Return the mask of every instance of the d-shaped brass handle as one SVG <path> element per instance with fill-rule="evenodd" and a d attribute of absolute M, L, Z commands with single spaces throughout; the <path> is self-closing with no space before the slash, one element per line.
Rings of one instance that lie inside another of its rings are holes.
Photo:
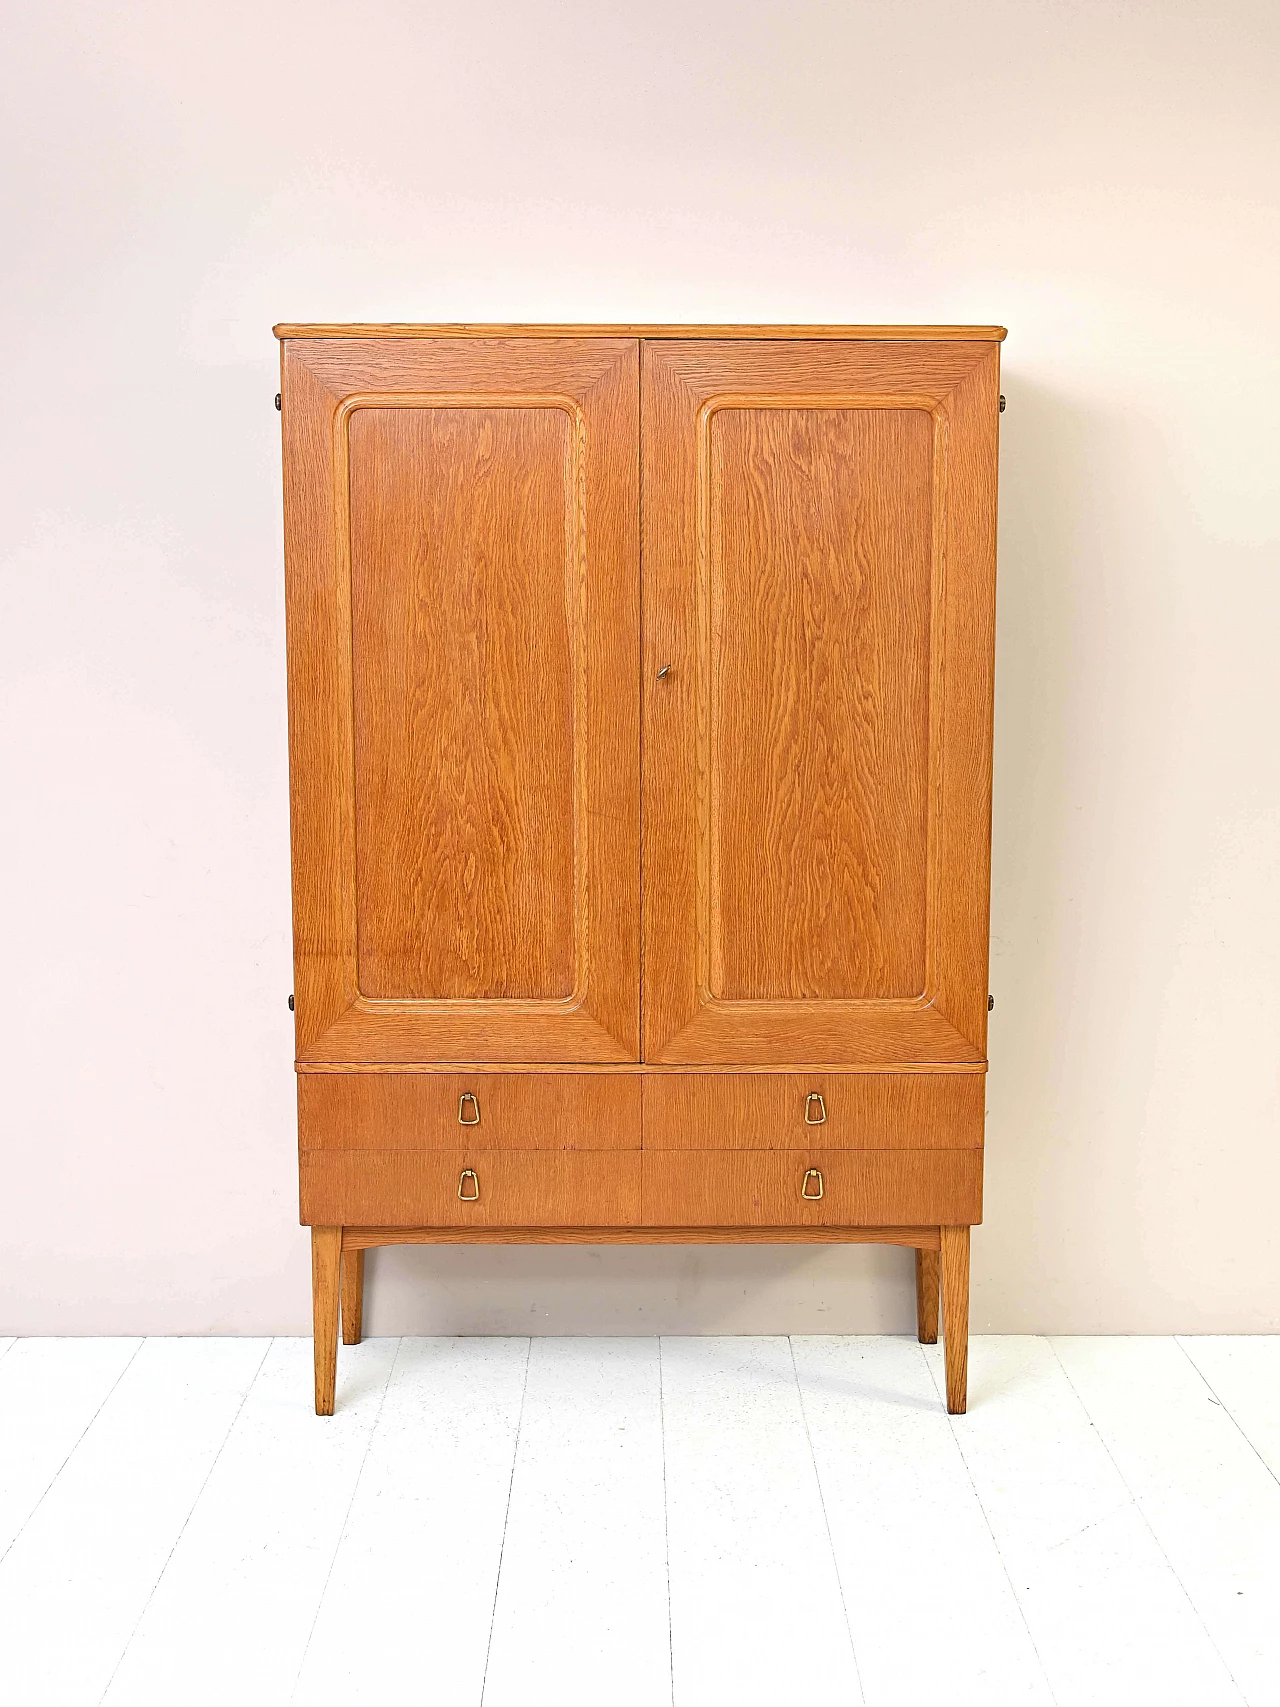
<path fill-rule="evenodd" d="M 802 1197 L 808 1200 L 815 1201 L 823 1198 L 824 1194 L 823 1176 L 820 1169 L 815 1168 L 808 1168 L 803 1176 L 801 1193 Z"/>
<path fill-rule="evenodd" d="M 477 1173 L 473 1169 L 467 1168 L 462 1170 L 459 1181 L 458 1192 L 458 1197 L 465 1202 L 474 1202 L 479 1200 L 480 1191 Z"/>
<path fill-rule="evenodd" d="M 825 1102 L 820 1092 L 810 1092 L 806 1098 L 804 1116 L 805 1124 L 814 1125 L 825 1123 L 826 1117 Z"/>
<path fill-rule="evenodd" d="M 461 1095 L 459 1101 L 458 1120 L 461 1125 L 472 1126 L 480 1123 L 480 1111 L 478 1101 L 474 1093 L 466 1092 Z"/>

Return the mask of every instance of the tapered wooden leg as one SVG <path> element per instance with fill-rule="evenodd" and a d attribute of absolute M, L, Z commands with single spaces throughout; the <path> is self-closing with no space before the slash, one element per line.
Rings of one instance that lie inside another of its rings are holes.
<path fill-rule="evenodd" d="M 362 1248 L 344 1251 L 342 1255 L 342 1289 L 341 1306 L 342 1340 L 345 1345 L 355 1345 L 361 1343 L 365 1252 Z"/>
<path fill-rule="evenodd" d="M 341 1228 L 312 1227 L 313 1332 L 314 1352 L 315 1410 L 317 1415 L 332 1415 L 334 1410 L 338 1329 L 341 1254 Z"/>
<path fill-rule="evenodd" d="M 932 1250 L 917 1249 L 915 1253 L 918 1337 L 921 1344 L 936 1344 L 938 1336 L 939 1294 L 939 1253 Z"/>
<path fill-rule="evenodd" d="M 944 1341 L 948 1413 L 963 1414 L 967 1407 L 967 1379 L 970 1247 L 970 1227 L 941 1227 L 941 1270 Z"/>

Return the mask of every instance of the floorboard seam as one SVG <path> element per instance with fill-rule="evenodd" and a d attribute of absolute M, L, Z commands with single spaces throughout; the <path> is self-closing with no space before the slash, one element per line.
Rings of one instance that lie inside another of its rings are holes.
<path fill-rule="evenodd" d="M 955 1418 L 946 1411 L 950 1433 L 975 1501 L 979 1510 L 1029 1642 L 1051 1701 L 1058 1707 L 1058 1698 L 1033 1632 L 1028 1621 L 1026 1611 L 973 1476 L 956 1427 Z M 918 1349 L 940 1403 L 945 1408 L 946 1403 L 943 1388 L 939 1386 L 933 1364 L 921 1345 Z"/>
<path fill-rule="evenodd" d="M 1133 1492 L 1102 1432 L 1093 1418 L 1082 1396 L 1072 1380 L 1057 1350 L 1053 1337 L 1044 1336 L 1068 1384 L 1127 1494 L 1205 1635 L 1212 1649 L 1219 1659 L 1231 1683 L 1243 1702 L 1248 1699 L 1164 1547 L 1142 1505 Z"/>
<path fill-rule="evenodd" d="M 662 1345 L 662 1335 L 657 1335 L 659 1391 L 660 1439 L 661 1443 L 664 1531 L 664 1548 L 668 1620 L 668 1648 L 671 1707 L 675 1707 L 673 1627 L 671 1584 L 669 1522 L 669 1502 L 668 1495 L 665 1427 L 665 1404 L 663 1380 Z"/>
<path fill-rule="evenodd" d="M 44 1501 L 121 1382 L 139 1353 L 145 1341 L 141 1337 L 134 1350 L 104 1396 L 81 1432 L 54 1473 L 0 1557 L 0 1565 L 2 1565 L 42 1505 Z"/>
<path fill-rule="evenodd" d="M 837 1584 L 860 1698 L 865 1705 L 867 1700 L 843 1582 L 841 1575 L 815 1451 L 796 1362 L 793 1337 L 788 1335 L 787 1340 L 798 1402 L 828 1543 L 829 1551 Z"/>
<path fill-rule="evenodd" d="M 1231 1408 L 1220 1396 L 1183 1342 L 1179 1335 L 1172 1336 L 1214 1400 L 1230 1419 L 1243 1439 L 1271 1479 L 1280 1485 L 1280 1477 L 1265 1458 Z"/>
<path fill-rule="evenodd" d="M 524 1380 L 513 1448 L 502 1536 L 500 1544 L 491 1617 L 485 1656 L 480 1699 L 480 1707 L 484 1706 L 501 1579 L 502 1568 L 522 1426 L 528 1386 L 528 1379 L 533 1340 L 532 1336 L 528 1339 Z"/>
<path fill-rule="evenodd" d="M 369 1432 L 343 1520 L 317 1601 L 315 1611 L 299 1661 L 290 1698 L 291 1702 L 296 1697 L 307 1657 L 315 1633 L 342 1542 L 346 1535 L 358 1491 L 381 1419 L 395 1369 L 402 1349 L 404 1336 L 399 1336 L 379 1400 L 378 1408 Z"/>
<path fill-rule="evenodd" d="M 99 1707 L 104 1703 L 161 1582 L 232 1433 L 274 1343 L 272 1338 L 267 1343 L 259 1363 L 245 1389 L 240 1401 L 178 1532 L 170 1548 L 120 1653 L 99 1699 Z"/>

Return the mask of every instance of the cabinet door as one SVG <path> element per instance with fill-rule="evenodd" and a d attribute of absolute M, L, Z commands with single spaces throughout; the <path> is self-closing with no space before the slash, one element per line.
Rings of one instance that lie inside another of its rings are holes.
<path fill-rule="evenodd" d="M 288 340 L 283 349 L 283 389 L 297 1049 L 301 1062 L 610 1061 L 636 1059 L 639 1045 L 639 760 L 638 347 L 634 340 L 429 337 Z"/>
<path fill-rule="evenodd" d="M 665 1062 L 898 1065 L 981 1061 L 985 1053 L 998 380 L 998 344 L 960 342 L 667 342 L 643 345 L 644 780 L 645 1058 Z"/>

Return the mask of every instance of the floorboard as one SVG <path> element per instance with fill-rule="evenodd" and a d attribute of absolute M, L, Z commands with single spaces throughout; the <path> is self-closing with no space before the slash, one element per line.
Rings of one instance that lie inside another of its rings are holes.
<path fill-rule="evenodd" d="M 67 1339 L 31 1338 L 17 1341 L 0 1364 L 0 1559 L 10 1548 L 143 1342 L 137 1338 Z"/>
<path fill-rule="evenodd" d="M 1239 1693 L 1046 1340 L 1012 1337 L 978 1339 L 972 1348 L 970 1410 L 953 1421 L 954 1432 L 1059 1707 L 1097 1707 L 1097 1703 L 1156 1701 L 1167 1707 L 1239 1707 Z M 927 1348 L 938 1396 L 945 1389 L 940 1348 Z"/>
<path fill-rule="evenodd" d="M 868 1707 L 896 1707 L 900 1702 L 944 1699 L 956 1707 L 997 1702 L 1051 1707 L 1052 1697 L 1021 1612 L 918 1343 L 900 1338 L 804 1337 L 792 1341 L 803 1401 Z M 911 1617 L 911 1639 L 904 1641 L 904 1612 Z"/>
<path fill-rule="evenodd" d="M 347 1350 L 340 1364 L 337 1415 L 318 1419 L 313 1412 L 311 1343 L 303 1340 L 275 1340 L 173 1552 L 103 1701 L 110 1707 L 227 1707 L 278 1707 L 289 1701 L 379 1412 L 397 1342 L 377 1339 Z"/>
<path fill-rule="evenodd" d="M 268 1341 L 159 1339 L 145 1342 L 112 1389 L 59 1476 L 0 1567 L 0 1599 L 7 1628 L 1 1667 L 7 1699 L 24 1703 L 95 1703 L 101 1698 L 264 1357 Z"/>
<path fill-rule="evenodd" d="M 1180 1336 L 1177 1342 L 1271 1473 L 1280 1481 L 1280 1336 Z"/>
<path fill-rule="evenodd" d="M 480 1701 L 529 1349 L 528 1340 L 509 1338 L 430 1338 L 402 1340 L 380 1418 L 332 1565 L 293 1698 L 312 1707 L 350 1707 L 351 1702 L 425 1699 L 425 1684 L 439 1707 Z"/>
<path fill-rule="evenodd" d="M 1051 1342 L 1067 1374 L 1206 1631 L 1251 1707 L 1280 1707 L 1280 1672 L 1276 1664 L 1276 1631 L 1280 1621 L 1280 1485 L 1180 1347 L 1170 1339 L 1071 1338 Z"/>
<path fill-rule="evenodd" d="M 671 1686 L 663 1496 L 663 1455 L 657 1342 L 652 1339 L 538 1339 L 533 1341 L 483 1699 L 485 1707 L 520 1707 L 553 1697 L 558 1707 L 651 1707 L 669 1700 Z"/>
<path fill-rule="evenodd" d="M 863 1698 L 788 1340 L 784 1338 L 663 1338 L 662 1382 L 669 1538 L 672 1651 L 675 1707 L 703 1707 L 711 1701 L 733 1702 L 735 1707 L 774 1707 L 781 1701 L 856 1703 Z"/>

